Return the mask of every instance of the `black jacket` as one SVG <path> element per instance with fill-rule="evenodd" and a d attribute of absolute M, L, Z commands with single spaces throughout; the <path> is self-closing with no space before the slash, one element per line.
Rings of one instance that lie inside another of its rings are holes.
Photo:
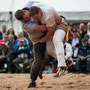
<path fill-rule="evenodd" d="M 84 54 L 83 49 L 85 47 L 86 47 L 86 52 L 87 56 L 85 57 L 89 56 L 90 58 L 90 44 L 87 44 L 87 46 L 83 46 L 81 45 L 79 48 L 78 53 L 78 57 L 83 56 L 83 52 Z"/>

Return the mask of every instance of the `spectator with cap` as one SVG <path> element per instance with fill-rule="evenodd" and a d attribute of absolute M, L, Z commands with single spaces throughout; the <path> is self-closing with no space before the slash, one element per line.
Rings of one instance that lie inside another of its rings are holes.
<path fill-rule="evenodd" d="M 78 37 L 77 30 L 75 28 L 73 31 L 73 38 L 70 38 L 68 42 L 72 45 L 73 52 L 73 56 L 72 56 L 75 60 L 77 58 L 78 48 L 80 44 L 80 39 Z"/>
<path fill-rule="evenodd" d="M 15 52 L 17 48 L 20 44 L 19 39 L 19 38 L 23 38 L 26 45 L 29 47 L 29 40 L 28 42 L 27 38 L 24 37 L 22 32 L 18 32 L 18 37 L 15 41 Z"/>
<path fill-rule="evenodd" d="M 20 38 L 18 39 L 20 44 L 19 45 L 17 48 L 15 53 L 17 57 L 13 60 L 13 63 L 19 72 L 25 72 L 25 69 L 28 63 L 29 63 L 29 58 L 30 60 L 31 56 L 29 52 L 30 52 L 30 47 L 28 47 L 24 40 L 24 38 Z M 23 66 L 22 68 L 19 64 L 21 63 Z"/>
<path fill-rule="evenodd" d="M 11 53 L 10 49 L 6 44 L 5 46 L 5 41 L 4 40 L 0 40 L 0 65 L 4 65 L 6 62 L 7 66 L 7 72 L 10 73 L 11 73 L 11 61 L 10 57 Z"/>
<path fill-rule="evenodd" d="M 87 38 L 83 38 L 82 40 L 82 44 L 79 48 L 78 55 L 78 59 L 76 61 L 76 68 L 79 72 L 83 72 L 83 70 L 90 72 L 90 44 L 88 44 L 88 39 Z M 84 68 L 84 66 L 85 66 L 85 67 Z"/>

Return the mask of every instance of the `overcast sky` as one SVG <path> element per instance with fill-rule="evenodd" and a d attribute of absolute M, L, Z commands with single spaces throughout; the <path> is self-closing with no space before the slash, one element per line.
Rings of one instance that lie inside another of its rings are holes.
<path fill-rule="evenodd" d="M 90 0 L 32 0 L 35 1 L 39 1 L 52 6 L 58 11 L 68 11 L 66 12 L 71 11 L 90 11 Z M 23 7 L 28 1 L 31 1 L 29 0 L 0 0 L 0 12 L 3 11 L 10 11 L 8 10 L 14 11 L 18 9 Z"/>

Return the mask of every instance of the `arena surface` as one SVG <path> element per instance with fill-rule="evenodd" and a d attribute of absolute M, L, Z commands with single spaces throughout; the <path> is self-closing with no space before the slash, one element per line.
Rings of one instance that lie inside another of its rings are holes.
<path fill-rule="evenodd" d="M 56 79 L 52 77 L 54 74 L 44 74 L 43 76 L 44 78 L 42 80 L 38 78 L 37 83 L 37 87 L 35 88 L 28 89 L 27 87 L 30 81 L 29 76 L 30 78 L 29 74 L 0 74 L 0 90 L 90 90 L 90 73 L 89 75 L 83 74 L 74 74 L 70 73 L 68 74 L 67 74 L 63 76 L 60 78 L 56 78 Z"/>

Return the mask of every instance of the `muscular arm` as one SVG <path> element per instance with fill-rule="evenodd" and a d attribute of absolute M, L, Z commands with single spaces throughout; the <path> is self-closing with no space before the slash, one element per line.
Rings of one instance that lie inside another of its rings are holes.
<path fill-rule="evenodd" d="M 45 25 L 40 25 L 36 24 L 33 30 L 33 32 L 43 32 L 47 31 L 47 29 Z"/>
<path fill-rule="evenodd" d="M 43 32 L 47 31 L 47 29 L 45 25 L 40 25 L 33 23 L 25 23 L 27 24 L 23 24 L 22 27 L 24 30 L 28 30 L 34 32 Z"/>
<path fill-rule="evenodd" d="M 39 41 L 41 42 L 45 42 L 49 37 L 53 36 L 55 29 L 55 25 L 52 26 L 47 28 L 48 30 L 47 34 Z"/>

